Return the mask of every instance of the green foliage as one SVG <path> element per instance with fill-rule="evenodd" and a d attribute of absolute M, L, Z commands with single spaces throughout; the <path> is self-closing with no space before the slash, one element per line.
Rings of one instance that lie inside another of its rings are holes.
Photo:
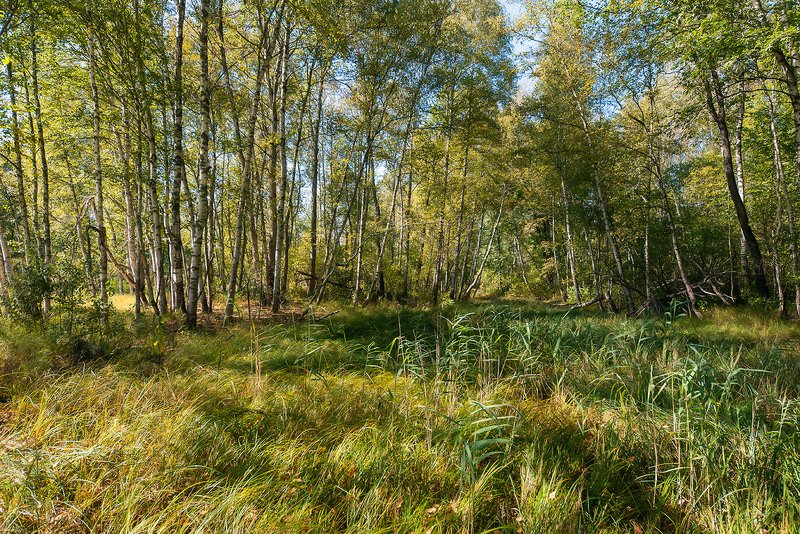
<path fill-rule="evenodd" d="M 9 304 L 13 313 L 19 318 L 32 320 L 41 318 L 41 303 L 45 295 L 52 292 L 52 285 L 49 280 L 47 268 L 40 261 L 20 269 L 20 276 L 12 281 L 10 292 Z"/>

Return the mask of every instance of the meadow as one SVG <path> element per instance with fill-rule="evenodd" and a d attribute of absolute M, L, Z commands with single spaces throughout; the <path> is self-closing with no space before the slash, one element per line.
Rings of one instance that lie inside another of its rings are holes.
<path fill-rule="evenodd" d="M 538 533 L 797 532 L 800 528 L 800 327 L 756 309 L 708 309 L 703 320 L 681 316 L 676 309 L 659 317 L 635 319 L 552 306 L 507 302 L 414 309 L 386 305 L 313 312 L 316 317 L 269 319 L 233 324 L 205 323 L 199 332 L 188 332 L 167 321 L 134 323 L 131 314 L 115 312 L 107 329 L 78 312 L 43 326 L 0 323 L 0 529 L 4 532 L 534 532 Z"/>

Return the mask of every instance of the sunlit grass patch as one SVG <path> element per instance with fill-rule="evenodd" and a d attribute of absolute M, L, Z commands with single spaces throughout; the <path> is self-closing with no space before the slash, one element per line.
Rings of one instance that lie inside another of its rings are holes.
<path fill-rule="evenodd" d="M 348 309 L 321 322 L 235 324 L 200 333 L 132 326 L 76 341 L 61 330 L 4 325 L 0 347 L 0 505 L 4 531 L 277 532 L 477 532 L 495 529 L 528 532 L 748 532 L 762 528 L 780 533 L 797 530 L 800 485 L 798 359 L 781 347 L 795 332 L 787 323 L 748 338 L 732 336 L 717 321 L 748 325 L 750 320 L 723 312 L 704 321 L 665 318 L 629 319 L 561 312 L 513 304 L 416 311 L 398 308 Z"/>

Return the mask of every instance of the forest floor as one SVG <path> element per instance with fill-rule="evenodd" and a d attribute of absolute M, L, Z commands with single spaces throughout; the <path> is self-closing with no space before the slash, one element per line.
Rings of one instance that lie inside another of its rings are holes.
<path fill-rule="evenodd" d="M 330 309 L 299 320 L 290 315 L 227 326 L 209 321 L 199 333 L 185 332 L 168 321 L 134 323 L 129 312 L 114 312 L 109 328 L 98 328 L 89 311 L 61 315 L 45 327 L 0 322 L 0 530 L 6 532 L 538 532 L 798 532 L 800 521 L 800 326 L 755 309 L 709 309 L 703 321 L 670 314 L 636 320 L 561 307 L 509 302 L 418 309 L 384 306 Z"/>

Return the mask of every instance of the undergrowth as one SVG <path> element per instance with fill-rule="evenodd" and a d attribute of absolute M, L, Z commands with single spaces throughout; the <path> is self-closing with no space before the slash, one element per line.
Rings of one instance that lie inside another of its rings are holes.
<path fill-rule="evenodd" d="M 74 319 L 42 328 L 0 323 L 0 530 L 7 532 L 554 532 L 794 532 L 800 529 L 800 362 L 795 325 L 765 319 L 761 331 L 747 312 L 709 311 L 706 321 L 666 316 L 637 320 L 523 305 L 496 304 L 423 310 L 382 307 L 347 310 L 318 322 L 244 324 L 197 333 L 175 331 L 167 324 L 133 324 L 126 314 L 114 314 L 110 327 L 97 331 Z"/>

